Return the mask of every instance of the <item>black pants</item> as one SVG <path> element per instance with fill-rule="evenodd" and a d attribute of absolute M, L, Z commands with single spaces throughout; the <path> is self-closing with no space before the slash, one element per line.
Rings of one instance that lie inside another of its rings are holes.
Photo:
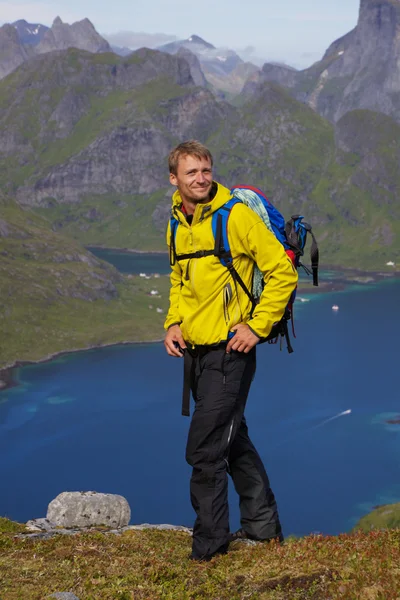
<path fill-rule="evenodd" d="M 213 554 L 227 543 L 229 534 L 228 486 L 227 473 L 231 476 L 240 501 L 241 525 L 248 534 L 257 539 L 276 538 L 282 533 L 276 504 L 264 466 L 249 436 L 244 414 L 245 405 L 256 365 L 256 348 L 247 354 L 233 351 L 227 355 L 225 344 L 215 347 L 202 348 L 195 357 L 196 366 L 191 389 L 195 400 L 195 408 L 189 431 L 186 453 L 186 460 L 193 468 L 190 487 L 192 505 L 197 515 L 193 535 L 193 555 L 199 558 Z"/>

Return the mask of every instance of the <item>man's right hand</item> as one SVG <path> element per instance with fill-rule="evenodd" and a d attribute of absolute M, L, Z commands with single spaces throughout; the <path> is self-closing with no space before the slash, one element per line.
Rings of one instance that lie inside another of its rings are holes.
<path fill-rule="evenodd" d="M 183 357 L 183 350 L 187 349 L 183 338 L 181 330 L 179 325 L 172 325 L 168 330 L 165 337 L 164 344 L 167 352 L 170 356 L 179 357 Z"/>

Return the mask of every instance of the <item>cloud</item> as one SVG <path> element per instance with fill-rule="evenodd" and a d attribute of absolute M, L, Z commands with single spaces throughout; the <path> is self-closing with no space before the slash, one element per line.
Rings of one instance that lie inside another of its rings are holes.
<path fill-rule="evenodd" d="M 164 44 L 178 40 L 177 36 L 160 33 L 151 34 L 140 32 L 139 33 L 128 31 L 118 31 L 120 32 L 109 34 L 102 34 L 105 39 L 111 44 L 115 46 L 124 47 L 135 49 L 142 47 L 155 48 Z"/>
<path fill-rule="evenodd" d="M 239 55 L 242 60 L 246 62 L 250 62 L 257 66 L 261 66 L 267 61 L 265 57 L 260 56 L 260 54 L 254 46 L 249 45 L 244 48 L 238 48 L 234 47 L 233 50 Z"/>
<path fill-rule="evenodd" d="M 63 7 L 56 4 L 50 4 L 43 2 L 29 2 L 18 4 L 10 2 L 0 2 L 0 24 L 11 23 L 22 18 L 31 23 L 39 23 L 50 26 L 58 14 L 64 22 L 71 23 L 80 20 L 78 16 L 65 10 Z"/>

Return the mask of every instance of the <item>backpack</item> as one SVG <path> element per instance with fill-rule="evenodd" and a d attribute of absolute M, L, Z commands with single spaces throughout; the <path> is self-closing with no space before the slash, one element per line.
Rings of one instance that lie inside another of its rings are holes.
<path fill-rule="evenodd" d="M 234 267 L 228 239 L 228 218 L 231 210 L 238 203 L 244 203 L 255 212 L 263 220 L 267 227 L 281 243 L 296 269 L 302 267 L 308 275 L 313 274 L 313 286 L 318 286 L 318 274 L 319 252 L 317 243 L 311 227 L 308 223 L 303 222 L 303 215 L 293 215 L 290 220 L 285 223 L 284 217 L 259 189 L 251 186 L 237 186 L 231 189 L 232 198 L 212 214 L 212 229 L 215 241 L 214 250 L 202 250 L 188 254 L 177 255 L 175 244 L 176 233 L 179 222 L 172 214 L 170 218 L 171 241 L 170 246 L 170 261 L 171 267 L 176 261 L 192 258 L 200 258 L 212 255 L 218 257 L 222 265 L 228 269 L 233 279 L 238 283 L 249 298 L 252 306 L 251 315 L 258 303 L 262 292 L 264 283 L 262 274 L 256 264 L 254 269 L 252 291 L 248 289 Z M 281 321 L 273 326 L 271 333 L 262 342 L 276 343 L 285 337 L 288 353 L 293 352 L 288 329 L 288 321 L 292 320 L 292 330 L 295 337 L 293 322 L 293 305 L 296 295 L 296 288 L 290 298 Z M 313 237 L 310 252 L 312 271 L 301 262 L 306 243 L 308 233 Z"/>

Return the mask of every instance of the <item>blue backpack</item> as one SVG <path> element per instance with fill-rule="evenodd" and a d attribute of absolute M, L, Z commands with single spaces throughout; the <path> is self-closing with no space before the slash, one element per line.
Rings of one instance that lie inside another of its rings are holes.
<path fill-rule="evenodd" d="M 231 210 L 237 203 L 244 203 L 256 213 L 280 242 L 296 268 L 302 267 L 308 274 L 313 274 L 313 285 L 318 287 L 318 274 L 319 252 L 316 240 L 311 227 L 308 223 L 303 222 L 303 215 L 293 215 L 290 220 L 285 223 L 284 217 L 259 189 L 251 186 L 237 186 L 231 189 L 232 198 L 212 214 L 212 229 L 215 241 L 214 250 L 202 250 L 188 254 L 177 255 L 175 245 L 176 233 L 179 222 L 172 213 L 170 220 L 171 239 L 170 244 L 170 262 L 171 266 L 177 261 L 208 256 L 212 255 L 218 257 L 222 265 L 226 267 L 235 281 L 240 285 L 250 300 L 252 305 L 251 314 L 259 301 L 264 283 L 262 274 L 256 264 L 254 269 L 252 290 L 249 290 L 234 267 L 228 236 L 228 218 Z M 280 339 L 286 338 L 287 349 L 289 353 L 293 352 L 288 329 L 288 321 L 292 320 L 293 335 L 295 336 L 293 325 L 293 305 L 296 294 L 294 290 L 280 322 L 275 324 L 269 336 L 261 341 L 275 343 Z M 301 261 L 309 232 L 312 237 L 310 254 L 312 270 L 305 266 Z"/>

